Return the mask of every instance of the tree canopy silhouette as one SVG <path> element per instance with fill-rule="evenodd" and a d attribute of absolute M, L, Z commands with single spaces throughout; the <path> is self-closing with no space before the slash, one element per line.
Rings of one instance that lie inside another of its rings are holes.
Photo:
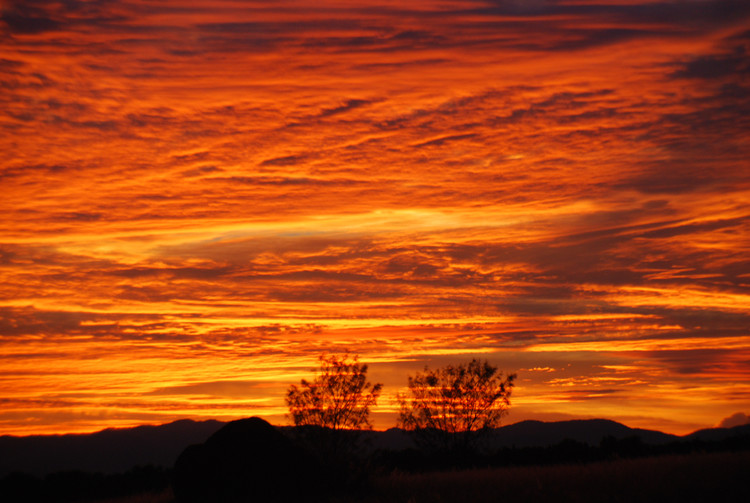
<path fill-rule="evenodd" d="M 510 374 L 503 378 L 503 373 L 486 361 L 472 359 L 468 364 L 450 365 L 431 371 L 428 367 L 408 379 L 409 394 L 399 394 L 400 413 L 398 426 L 417 433 L 417 439 L 426 446 L 453 450 L 471 447 L 478 434 L 499 426 L 510 405 L 510 397 L 516 375 Z"/>
<path fill-rule="evenodd" d="M 375 405 L 382 388 L 382 383 L 372 384 L 366 380 L 367 364 L 360 364 L 356 356 L 351 358 L 347 355 L 342 357 L 321 355 L 319 373 L 313 382 L 302 379 L 300 385 L 291 385 L 287 391 L 286 400 L 289 410 L 289 415 L 296 426 L 312 425 L 326 427 L 334 430 L 345 429 L 372 429 L 369 419 L 370 408 Z"/>

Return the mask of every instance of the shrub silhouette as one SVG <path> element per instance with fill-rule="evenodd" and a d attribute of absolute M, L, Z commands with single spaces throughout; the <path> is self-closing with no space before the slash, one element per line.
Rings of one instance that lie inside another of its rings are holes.
<path fill-rule="evenodd" d="M 203 444 L 190 446 L 180 455 L 175 464 L 173 484 L 176 501 L 180 503 L 203 503 L 208 502 L 223 503 L 314 501 L 320 496 L 324 485 L 311 456 L 263 419 L 253 417 L 228 423 L 214 434 Z"/>

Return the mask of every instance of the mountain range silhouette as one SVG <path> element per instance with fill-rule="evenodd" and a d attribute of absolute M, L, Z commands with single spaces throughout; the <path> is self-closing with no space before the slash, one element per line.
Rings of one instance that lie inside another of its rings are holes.
<path fill-rule="evenodd" d="M 158 426 L 142 426 L 125 429 L 109 429 L 89 434 L 25 436 L 0 436 L 0 477 L 13 472 L 22 472 L 40 476 L 60 471 L 77 470 L 89 472 L 118 473 L 139 465 L 172 467 L 180 453 L 189 445 L 202 443 L 227 423 L 213 420 L 195 421 L 186 419 Z M 699 430 L 683 437 L 656 431 L 629 427 L 614 421 L 602 419 L 545 422 L 529 420 L 501 427 L 487 436 L 488 448 L 518 447 L 540 447 L 556 445 L 566 439 L 596 446 L 606 437 L 617 439 L 638 438 L 645 444 L 658 445 L 679 442 L 702 441 L 713 442 L 743 435 L 750 435 L 750 424 L 731 428 L 714 428 Z M 365 446 L 373 450 L 400 450 L 414 447 L 413 440 L 409 433 L 396 427 L 385 431 L 364 431 Z M 290 430 L 290 426 L 281 426 L 280 431 Z"/>

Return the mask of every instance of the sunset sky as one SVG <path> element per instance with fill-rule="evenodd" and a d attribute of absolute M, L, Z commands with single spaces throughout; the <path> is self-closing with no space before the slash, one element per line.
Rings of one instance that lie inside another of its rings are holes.
<path fill-rule="evenodd" d="M 396 426 L 396 395 L 415 371 L 481 357 L 519 376 L 506 422 L 606 417 L 625 424 L 680 434 L 715 425 L 735 413 L 750 414 L 750 3 L 745 0 L 362 0 L 356 1 L 134 0 L 5 0 L 0 10 L 0 434 L 64 433 L 167 422 L 181 418 L 229 420 L 254 415 L 285 425 L 284 391 L 312 373 L 320 353 L 357 353 L 369 366 L 369 378 L 386 386 L 373 417 L 377 430 Z"/>

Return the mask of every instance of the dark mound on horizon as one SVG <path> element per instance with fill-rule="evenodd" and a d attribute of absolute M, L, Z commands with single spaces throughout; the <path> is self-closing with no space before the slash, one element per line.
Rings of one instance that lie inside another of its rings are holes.
<path fill-rule="evenodd" d="M 210 437 L 205 443 L 189 446 L 178 458 L 174 466 L 173 486 L 176 502 L 181 503 L 198 503 L 281 502 L 314 501 L 321 492 L 322 480 L 312 456 L 263 419 L 254 417 L 228 423 Z"/>

